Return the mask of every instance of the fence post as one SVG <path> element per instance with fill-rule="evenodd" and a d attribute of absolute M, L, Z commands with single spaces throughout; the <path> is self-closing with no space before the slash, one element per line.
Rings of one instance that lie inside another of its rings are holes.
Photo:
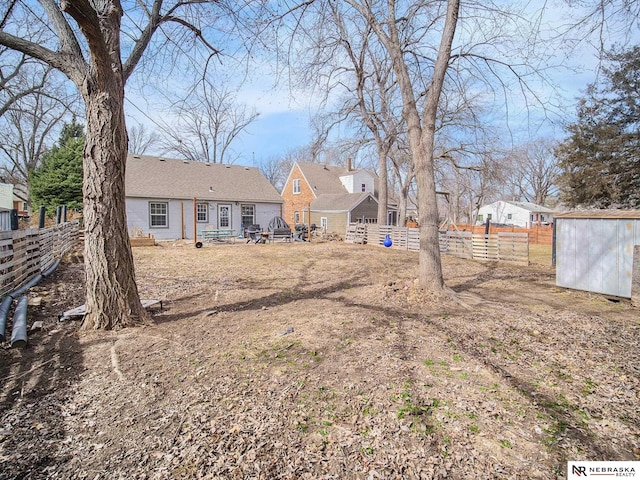
<path fill-rule="evenodd" d="M 16 209 L 11 209 L 10 216 L 11 230 L 18 230 L 19 226 L 18 225 L 18 210 Z"/>
<path fill-rule="evenodd" d="M 61 222 L 62 208 L 61 206 L 57 206 L 56 209 L 56 225 L 59 225 Z"/>
<path fill-rule="evenodd" d="M 490 219 L 487 217 L 485 224 L 485 228 L 484 233 L 486 235 L 488 235 L 490 230 Z"/>
<path fill-rule="evenodd" d="M 65 204 L 62 208 L 62 222 L 65 223 L 67 222 L 67 207 Z"/>
<path fill-rule="evenodd" d="M 46 207 L 44 206 L 40 206 L 39 209 L 39 219 L 38 228 L 40 229 L 44 228 L 45 224 Z"/>

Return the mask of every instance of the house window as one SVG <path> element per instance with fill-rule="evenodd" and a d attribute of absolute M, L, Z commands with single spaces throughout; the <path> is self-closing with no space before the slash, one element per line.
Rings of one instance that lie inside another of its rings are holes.
<path fill-rule="evenodd" d="M 241 221 L 243 226 L 247 226 L 255 224 L 255 205 L 242 204 L 241 207 Z"/>
<path fill-rule="evenodd" d="M 300 194 L 301 190 L 300 181 L 300 179 L 294 179 L 293 182 L 293 193 L 296 194 Z"/>
<path fill-rule="evenodd" d="M 510 213 L 508 214 L 507 215 L 507 219 L 510 220 L 512 219 L 512 214 Z"/>
<path fill-rule="evenodd" d="M 492 218 L 492 214 L 487 214 L 487 219 L 490 221 Z"/>
<path fill-rule="evenodd" d="M 366 185 L 367 184 L 363 183 L 361 185 L 361 192 L 366 192 Z"/>
<path fill-rule="evenodd" d="M 197 222 L 200 223 L 207 223 L 208 221 L 208 204 L 204 203 L 198 203 L 196 206 L 196 214 Z"/>
<path fill-rule="evenodd" d="M 484 217 L 483 214 L 478 214 L 477 219 L 478 222 L 482 222 L 484 221 Z"/>
<path fill-rule="evenodd" d="M 152 228 L 168 228 L 168 202 L 149 202 L 150 226 Z"/>
<path fill-rule="evenodd" d="M 295 224 L 299 224 L 300 222 L 300 212 L 296 211 L 295 213 L 294 211 L 294 222 Z"/>

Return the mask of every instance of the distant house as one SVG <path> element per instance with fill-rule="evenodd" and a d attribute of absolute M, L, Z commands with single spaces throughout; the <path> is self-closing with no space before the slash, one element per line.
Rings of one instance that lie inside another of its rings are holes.
<path fill-rule="evenodd" d="M 290 224 L 315 224 L 329 232 L 344 233 L 348 223 L 360 222 L 365 223 L 377 223 L 376 176 L 365 169 L 352 169 L 349 159 L 345 166 L 333 166 L 315 163 L 296 162 L 290 172 L 281 194 L 284 201 L 284 219 Z M 390 207 L 388 216 L 395 218 L 395 210 Z"/>
<path fill-rule="evenodd" d="M 15 184 L 13 192 L 13 208 L 18 211 L 18 218 L 27 218 L 30 216 L 29 205 L 29 194 L 26 186 L 19 184 Z"/>
<path fill-rule="evenodd" d="M 22 185 L 18 184 L 14 185 L 12 184 L 0 183 L 0 230 L 10 230 L 12 227 L 12 215 L 14 215 L 14 221 L 22 219 L 25 220 L 29 218 L 28 199 L 28 194 L 26 188 Z"/>
<path fill-rule="evenodd" d="M 527 202 L 499 201 L 483 206 L 478 210 L 477 223 L 484 223 L 489 219 L 490 223 L 512 225 L 527 228 L 537 224 L 547 224 L 553 222 L 553 217 L 554 211 L 546 207 Z"/>
<path fill-rule="evenodd" d="M 216 164 L 168 159 L 160 157 L 129 155 L 127 161 L 125 194 L 128 226 L 130 233 L 152 234 L 159 240 L 192 239 L 202 230 L 211 229 L 229 230 L 239 235 L 247 225 L 257 224 L 264 228 L 273 217 L 281 216 L 283 200 L 275 189 L 257 168 L 225 164 Z"/>
<path fill-rule="evenodd" d="M 311 223 L 320 227 L 329 232 L 344 234 L 349 223 L 366 223 L 377 218 L 377 214 L 378 202 L 371 192 L 363 192 L 359 193 L 325 194 L 321 195 L 311 203 Z"/>

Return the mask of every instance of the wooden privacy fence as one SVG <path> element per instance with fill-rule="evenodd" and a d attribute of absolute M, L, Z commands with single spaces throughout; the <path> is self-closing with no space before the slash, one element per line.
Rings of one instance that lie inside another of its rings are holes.
<path fill-rule="evenodd" d="M 528 264 L 529 260 L 529 241 L 527 233 L 502 232 L 486 235 L 469 232 L 447 231 L 440 232 L 439 239 L 441 253 L 463 258 L 482 260 L 501 261 Z M 344 241 L 352 243 L 366 243 L 374 245 L 384 245 L 385 238 L 388 234 L 392 242 L 392 248 L 419 252 L 420 244 L 419 229 L 377 225 L 349 224 Z"/>
<path fill-rule="evenodd" d="M 81 236 L 80 221 L 74 221 L 48 228 L 8 231 L 0 232 L 0 298 L 18 288 L 35 276 L 51 267 Z"/>
<path fill-rule="evenodd" d="M 519 233 L 528 234 L 530 244 L 552 245 L 553 239 L 553 229 L 552 225 L 535 225 L 530 228 L 526 228 L 514 226 L 497 226 L 490 223 L 489 234 L 508 233 Z M 456 231 L 471 232 L 475 234 L 484 234 L 485 230 L 485 225 L 471 225 L 457 224 L 449 226 L 449 230 Z"/>

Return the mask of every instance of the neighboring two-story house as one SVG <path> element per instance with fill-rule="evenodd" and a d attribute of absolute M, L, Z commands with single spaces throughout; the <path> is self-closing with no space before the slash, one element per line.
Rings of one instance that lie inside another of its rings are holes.
<path fill-rule="evenodd" d="M 369 223 L 377 223 L 377 213 L 378 203 L 375 193 L 376 177 L 366 169 L 353 169 L 348 159 L 345 166 L 336 166 L 314 163 L 295 162 L 290 172 L 281 194 L 284 201 L 284 218 L 290 225 L 301 224 L 314 224 L 328 232 L 344 234 L 347 224 L 356 222 Z"/>

